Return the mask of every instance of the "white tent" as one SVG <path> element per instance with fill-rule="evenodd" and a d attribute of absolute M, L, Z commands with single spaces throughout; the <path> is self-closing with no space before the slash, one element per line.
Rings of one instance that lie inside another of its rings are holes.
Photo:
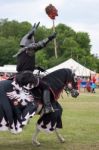
<path fill-rule="evenodd" d="M 92 74 L 97 74 L 93 71 L 92 71 L 89 69 L 80 64 L 71 58 L 70 59 L 54 67 L 47 70 L 48 73 L 52 72 L 58 69 L 65 68 L 69 68 L 73 70 L 71 71 L 74 71 L 77 76 L 90 76 Z"/>
<path fill-rule="evenodd" d="M 47 74 L 48 73 L 52 72 L 58 69 L 65 68 L 69 68 L 73 70 L 76 74 L 78 76 L 89 76 L 93 74 L 97 74 L 93 71 L 92 71 L 89 69 L 83 66 L 71 58 L 70 59 L 54 67 L 47 70 Z M 16 65 L 5 65 L 2 67 L 0 67 L 0 72 L 5 72 L 14 73 L 18 72 L 16 70 Z M 37 72 L 36 70 L 35 73 Z"/>
<path fill-rule="evenodd" d="M 5 65 L 2 67 L 0 67 L 0 72 L 5 72 L 12 73 L 16 73 L 17 72 L 16 69 L 16 65 Z"/>
<path fill-rule="evenodd" d="M 2 67 L 0 67 L 0 72 L 4 72 L 4 68 Z"/>

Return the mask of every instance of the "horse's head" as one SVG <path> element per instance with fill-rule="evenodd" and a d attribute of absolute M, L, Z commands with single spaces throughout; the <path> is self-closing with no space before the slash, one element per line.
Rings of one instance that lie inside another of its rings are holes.
<path fill-rule="evenodd" d="M 75 98 L 79 95 L 78 88 L 78 84 L 77 86 L 78 82 L 77 77 L 74 73 L 71 72 L 71 76 L 70 74 L 69 79 L 66 85 L 65 91 L 71 93 L 71 96 Z"/>

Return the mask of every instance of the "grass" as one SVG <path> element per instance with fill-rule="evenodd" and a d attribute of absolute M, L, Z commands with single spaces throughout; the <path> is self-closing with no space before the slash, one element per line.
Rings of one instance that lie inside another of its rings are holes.
<path fill-rule="evenodd" d="M 33 133 L 35 126 L 35 124 L 39 116 L 36 116 L 30 120 L 30 123 L 26 126 L 21 134 L 15 135 L 12 134 L 8 132 L 0 132 L 0 150 L 26 150 L 24 149 L 31 150 L 58 150 L 99 150 L 99 89 L 95 94 L 84 92 L 83 91 L 77 99 L 70 98 L 72 97 L 68 97 L 64 92 L 63 97 L 64 98 L 60 98 L 60 102 L 63 108 L 63 117 L 62 115 L 63 122 L 63 129 L 59 131 L 64 137 L 66 141 L 65 143 L 61 144 L 59 142 L 56 137 L 54 133 L 49 135 L 43 132 L 41 132 L 38 138 L 41 143 L 42 143 L 41 147 L 37 147 L 31 144 L 32 133 Z"/>

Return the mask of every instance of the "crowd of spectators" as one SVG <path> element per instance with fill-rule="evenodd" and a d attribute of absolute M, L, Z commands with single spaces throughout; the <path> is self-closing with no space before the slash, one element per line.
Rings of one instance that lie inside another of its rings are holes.
<path fill-rule="evenodd" d="M 12 76 L 14 74 L 12 73 L 8 73 L 0 72 L 0 81 L 5 80 Z"/>
<path fill-rule="evenodd" d="M 98 87 L 98 84 L 96 80 L 96 77 L 95 76 L 89 77 L 88 78 L 85 78 L 85 77 L 78 77 L 78 89 L 79 89 L 79 93 L 82 87 L 84 89 L 84 93 L 86 90 L 87 92 L 95 93 L 96 91 L 95 91 L 96 87 Z M 98 82 L 99 82 L 99 81 Z"/>

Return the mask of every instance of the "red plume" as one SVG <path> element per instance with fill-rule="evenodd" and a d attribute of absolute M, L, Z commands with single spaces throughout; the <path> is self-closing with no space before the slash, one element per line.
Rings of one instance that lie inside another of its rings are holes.
<path fill-rule="evenodd" d="M 58 16 L 58 11 L 52 4 L 48 4 L 50 5 L 46 7 L 45 10 L 47 14 L 51 19 L 55 19 L 56 16 Z"/>

